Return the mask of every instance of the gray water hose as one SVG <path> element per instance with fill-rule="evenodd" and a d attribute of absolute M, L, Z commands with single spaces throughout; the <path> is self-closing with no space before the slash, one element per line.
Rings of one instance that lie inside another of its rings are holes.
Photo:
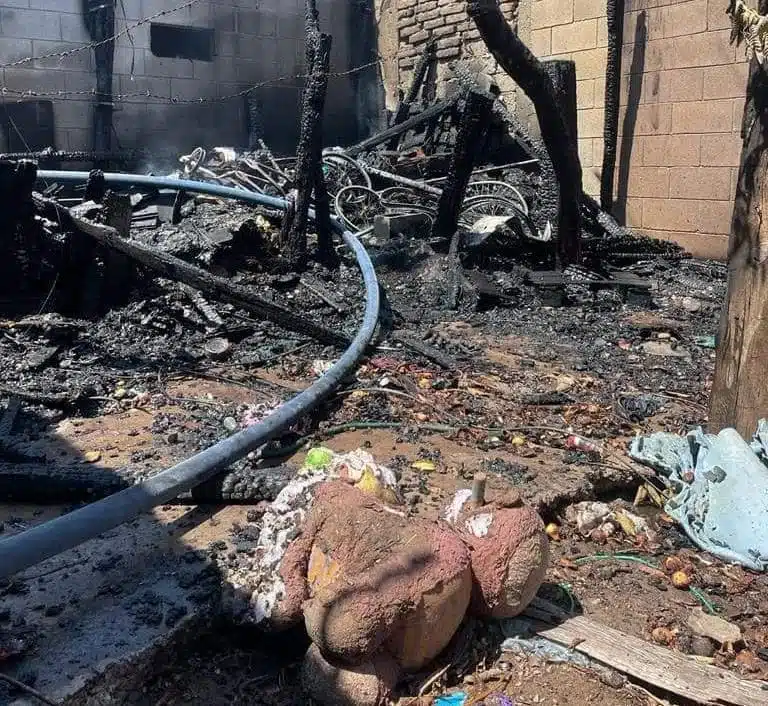
<path fill-rule="evenodd" d="M 357 238 L 334 221 L 334 228 L 355 255 L 363 277 L 366 299 L 363 321 L 349 347 L 332 367 L 308 388 L 279 407 L 275 412 L 258 424 L 251 426 L 139 484 L 55 519 L 32 528 L 0 542 L 0 579 L 4 579 L 116 527 L 198 485 L 268 441 L 316 406 L 335 389 L 359 362 L 372 338 L 378 321 L 380 300 L 378 283 L 370 257 Z M 238 189 L 194 181 L 114 173 L 106 173 L 105 178 L 108 184 L 123 186 L 141 186 L 198 192 L 280 209 L 286 208 L 284 200 Z M 41 179 L 59 182 L 83 182 L 89 177 L 87 172 L 40 170 L 37 175 Z"/>

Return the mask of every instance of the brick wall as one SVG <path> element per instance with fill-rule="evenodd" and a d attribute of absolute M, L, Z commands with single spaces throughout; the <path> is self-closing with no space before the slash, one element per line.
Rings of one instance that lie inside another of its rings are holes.
<path fill-rule="evenodd" d="M 203 0 L 190 7 L 158 18 L 157 22 L 214 28 L 216 53 L 213 62 L 158 58 L 149 49 L 149 22 L 120 37 L 116 43 L 113 90 L 117 94 L 153 93 L 161 100 L 138 97 L 117 101 L 114 116 L 115 131 L 123 148 L 143 147 L 164 155 L 190 149 L 196 145 L 243 144 L 246 137 L 243 100 L 200 105 L 172 105 L 170 99 L 212 98 L 233 93 L 260 82 L 304 73 L 304 0 Z M 90 42 L 81 15 L 81 0 L 0 0 L 0 63 L 6 65 L 20 58 L 70 50 Z M 15 68 L 0 69 L 0 80 L 8 89 L 47 92 L 90 91 L 96 86 L 92 51 L 86 50 L 67 58 L 38 60 Z M 265 135 L 276 150 L 293 150 L 297 135 L 301 80 L 281 82 L 256 92 L 263 104 Z M 86 150 L 91 146 L 92 99 L 67 96 L 68 100 L 54 99 L 57 149 Z M 350 68 L 350 13 L 347 0 L 319 0 L 322 26 L 334 35 L 332 69 L 340 72 Z M 351 78 L 331 79 L 325 125 L 332 141 L 356 132 L 355 113 L 344 108 L 355 101 Z M 125 0 L 117 5 L 117 31 L 153 14 L 182 4 L 181 0 Z"/>
<path fill-rule="evenodd" d="M 748 67 L 742 50 L 729 45 L 729 21 L 725 14 L 726 0 L 626 0 L 616 193 L 627 224 L 656 237 L 676 240 L 700 256 L 725 256 L 740 149 L 739 134 Z M 603 151 L 604 77 L 607 48 L 605 0 L 521 0 L 521 4 L 501 2 L 506 15 L 519 21 L 518 33 L 540 58 L 571 59 L 576 63 L 579 143 L 586 192 L 598 194 Z M 514 104 L 514 85 L 497 70 L 465 16 L 465 3 L 458 0 L 398 0 L 400 85 L 407 85 L 409 72 L 430 30 L 437 34 L 443 63 L 462 57 L 481 57 L 489 72 L 499 81 L 508 102 Z M 517 101 L 522 116 L 529 115 L 523 101 Z"/>
<path fill-rule="evenodd" d="M 397 57 L 399 70 L 398 80 L 401 87 L 407 86 L 416 62 L 430 36 L 437 40 L 438 82 L 445 76 L 451 62 L 461 59 L 478 61 L 481 68 L 497 79 L 503 91 L 514 94 L 514 85 L 489 56 L 474 24 L 469 20 L 466 11 L 466 3 L 462 0 L 397 0 L 397 13 L 399 44 Z M 517 24 L 518 0 L 503 0 L 500 4 L 505 16 L 513 25 Z"/>

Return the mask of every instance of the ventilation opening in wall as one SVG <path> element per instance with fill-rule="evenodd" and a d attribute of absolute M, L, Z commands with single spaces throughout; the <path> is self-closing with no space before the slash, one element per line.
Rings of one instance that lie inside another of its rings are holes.
<path fill-rule="evenodd" d="M 5 103 L 0 110 L 0 126 L 7 151 L 13 153 L 31 151 L 41 151 L 47 148 L 55 149 L 55 129 L 53 103 L 47 100 L 13 103 Z"/>
<path fill-rule="evenodd" d="M 214 55 L 214 30 L 212 29 L 156 23 L 150 23 L 150 50 L 155 57 L 176 58 L 212 62 Z"/>

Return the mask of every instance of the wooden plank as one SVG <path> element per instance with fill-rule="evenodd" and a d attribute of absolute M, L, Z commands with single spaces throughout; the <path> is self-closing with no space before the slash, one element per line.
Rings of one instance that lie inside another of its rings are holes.
<path fill-rule="evenodd" d="M 541 636 L 567 646 L 638 680 L 703 704 L 726 704 L 734 706 L 768 706 L 768 692 L 762 688 L 763 682 L 745 680 L 726 670 L 697 662 L 683 655 L 653 644 L 598 623 L 584 616 L 575 616 L 555 626 L 537 623 L 537 633 Z"/>

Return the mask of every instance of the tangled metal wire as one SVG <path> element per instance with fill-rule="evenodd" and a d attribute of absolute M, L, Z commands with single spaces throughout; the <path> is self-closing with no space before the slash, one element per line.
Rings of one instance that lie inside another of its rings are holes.
<path fill-rule="evenodd" d="M 428 181 L 416 180 L 366 164 L 364 160 L 351 157 L 338 148 L 330 148 L 323 151 L 322 165 L 328 191 L 336 215 L 346 228 L 356 231 L 370 230 L 376 216 L 411 216 L 430 228 L 436 215 L 444 177 Z M 264 143 L 260 141 L 258 150 L 239 154 L 231 148 L 216 148 L 208 152 L 200 148 L 180 158 L 181 168 L 180 174 L 183 178 L 207 181 L 285 199 L 294 186 L 295 158 L 275 158 Z M 518 219 L 537 238 L 529 216 L 529 204 L 519 189 L 507 182 L 486 177 L 487 170 L 478 169 L 465 192 L 459 225 L 469 230 L 484 218 Z M 516 166 L 515 164 L 496 167 L 498 171 Z"/>

